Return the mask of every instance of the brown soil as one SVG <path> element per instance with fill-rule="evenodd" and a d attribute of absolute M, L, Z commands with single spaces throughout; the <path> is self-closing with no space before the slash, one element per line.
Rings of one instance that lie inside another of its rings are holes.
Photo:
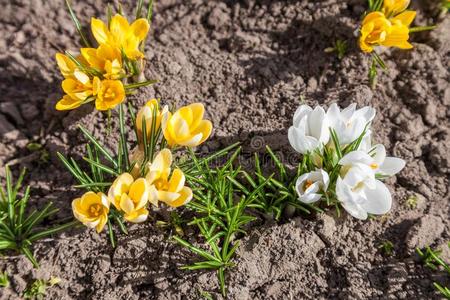
<path fill-rule="evenodd" d="M 439 299 L 432 286 L 433 280 L 450 283 L 444 273 L 432 273 L 420 263 L 413 249 L 430 244 L 443 249 L 450 238 L 449 199 L 450 149 L 449 18 L 438 17 L 439 12 L 426 0 L 426 10 L 420 9 L 416 24 L 438 23 L 440 27 L 433 32 L 414 35 L 413 51 L 387 51 L 383 54 L 390 70 L 380 77 L 378 88 L 372 92 L 366 80 L 368 57 L 360 53 L 353 40 L 359 17 L 365 8 L 363 0 L 282 1 L 256 0 L 231 1 L 183 0 L 160 0 L 156 5 L 151 39 L 147 47 L 148 67 L 147 78 L 158 78 L 161 83 L 145 89 L 131 101 L 141 104 L 150 97 L 160 97 L 165 101 L 179 105 L 199 101 L 204 102 L 215 128 L 211 140 L 200 148 L 202 152 L 214 151 L 237 140 L 243 141 L 246 152 L 262 151 L 266 143 L 284 155 L 291 155 L 287 139 L 287 130 L 302 95 L 310 105 L 337 103 L 344 107 L 351 102 L 374 106 L 378 112 L 374 125 L 375 139 L 386 145 L 389 152 L 406 160 L 407 167 L 388 183 L 394 199 L 394 207 L 389 215 L 367 221 L 358 221 L 346 215 L 338 219 L 332 212 L 307 218 L 296 217 L 279 223 L 267 221 L 261 226 L 252 228 L 243 240 L 236 259 L 236 266 L 228 275 L 229 299 Z M 106 117 L 87 107 L 68 113 L 54 111 L 54 104 L 62 94 L 59 85 L 61 78 L 54 61 L 54 53 L 66 49 L 76 50 L 81 44 L 62 1 L 0 0 L 0 166 L 12 161 L 30 170 L 26 183 L 31 185 L 33 207 L 41 207 L 51 199 L 61 210 L 51 224 L 71 214 L 69 202 L 81 192 L 68 187 L 75 183 L 55 156 L 56 150 L 77 157 L 82 156 L 85 141 L 76 128 L 76 123 L 84 124 L 108 145 L 115 146 L 115 135 L 106 136 Z M 181 271 L 178 267 L 195 259 L 186 251 L 170 241 L 168 232 L 156 228 L 153 221 L 143 226 L 132 226 L 129 236 L 121 236 L 116 250 L 110 247 L 105 233 L 98 235 L 91 230 L 78 229 L 38 242 L 34 251 L 42 267 L 36 271 L 23 256 L 1 257 L 0 269 L 11 273 L 11 288 L 0 290 L 1 299 L 18 299 L 27 283 L 36 278 L 61 277 L 62 283 L 48 291 L 48 299 L 197 299 L 202 291 L 208 291 L 219 298 L 215 276 L 211 273 Z M 89 23 L 89 16 L 104 16 L 103 0 L 73 1 L 75 10 L 84 24 Z M 349 51 L 342 61 L 323 51 L 337 38 L 349 40 Z M 50 153 L 50 162 L 44 163 L 25 147 L 31 141 L 42 142 Z M 392 241 L 395 249 L 390 257 L 378 248 L 384 240 Z M 409 208 L 406 200 L 413 195 L 417 198 L 417 208 Z M 132 1 L 123 1 L 125 11 L 132 11 Z M 416 8 L 421 8 L 421 1 L 413 1 Z M 450 252 L 446 251 L 443 256 L 450 260 Z"/>

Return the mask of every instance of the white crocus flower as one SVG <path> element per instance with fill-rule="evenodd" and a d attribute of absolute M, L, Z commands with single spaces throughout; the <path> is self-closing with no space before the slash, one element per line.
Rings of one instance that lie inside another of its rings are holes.
<path fill-rule="evenodd" d="M 322 145 L 328 143 L 329 139 L 329 124 L 324 109 L 318 105 L 314 110 L 308 105 L 301 105 L 294 114 L 293 122 L 293 126 L 290 127 L 288 133 L 288 138 L 291 145 L 297 152 L 304 154 L 313 151 L 318 148 L 320 149 Z"/>
<path fill-rule="evenodd" d="M 386 157 L 385 147 L 381 145 L 377 145 L 369 151 L 370 155 L 363 151 L 354 151 L 349 153 L 342 158 L 339 163 L 341 166 L 341 173 L 337 180 L 336 187 L 336 194 L 344 209 L 353 216 L 359 219 L 367 219 L 368 213 L 378 215 L 387 213 L 390 209 L 392 204 L 391 194 L 385 185 L 375 177 L 376 174 L 387 175 L 393 175 L 399 172 L 404 166 L 405 162 L 398 158 Z"/>
<path fill-rule="evenodd" d="M 329 182 L 329 177 L 328 173 L 321 169 L 304 174 L 299 177 L 296 182 L 296 190 L 299 196 L 299 200 L 304 203 L 312 203 L 318 201 L 322 196 L 321 192 L 325 192 L 328 188 Z"/>
<path fill-rule="evenodd" d="M 341 111 L 337 104 L 333 103 L 329 108 L 327 112 L 327 119 L 329 120 L 331 128 L 334 129 L 341 145 L 349 144 L 357 139 L 363 132 L 366 127 L 366 125 L 372 121 L 375 115 L 376 111 L 371 107 L 367 106 L 360 109 L 356 110 L 356 104 L 354 103 L 349 106 Z"/>

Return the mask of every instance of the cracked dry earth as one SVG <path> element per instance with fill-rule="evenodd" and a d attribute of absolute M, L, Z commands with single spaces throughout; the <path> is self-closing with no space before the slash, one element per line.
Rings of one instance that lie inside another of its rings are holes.
<path fill-rule="evenodd" d="M 309 105 L 337 103 L 343 107 L 352 102 L 374 106 L 378 111 L 374 124 L 375 140 L 386 145 L 389 153 L 407 160 L 407 167 L 388 183 L 394 199 L 393 209 L 388 215 L 360 222 L 346 215 L 338 218 L 333 211 L 308 217 L 296 216 L 278 222 L 263 220 L 261 226 L 254 226 L 243 239 L 236 258 L 236 266 L 228 275 L 229 299 L 439 299 L 431 284 L 434 280 L 449 285 L 449 278 L 442 272 L 432 272 L 422 266 L 414 250 L 429 244 L 442 249 L 444 259 L 450 260 L 449 250 L 445 246 L 449 238 L 450 111 L 449 60 L 450 18 L 439 14 L 438 1 L 413 1 L 413 8 L 419 10 L 416 25 L 437 24 L 438 28 L 432 32 L 413 35 L 413 51 L 388 50 L 383 55 L 390 70 L 381 76 L 376 90 L 371 90 L 366 79 L 368 57 L 360 53 L 354 41 L 354 35 L 360 16 L 365 9 L 365 1 L 351 0 L 292 1 L 268 0 L 215 1 L 199 0 L 162 0 L 156 2 L 151 37 L 146 49 L 148 61 L 146 77 L 159 79 L 160 83 L 144 89 L 130 101 L 140 105 L 153 96 L 180 105 L 197 101 L 205 103 L 208 115 L 214 124 L 213 137 L 198 150 L 205 153 L 219 149 L 235 141 L 242 141 L 246 152 L 263 152 L 265 143 L 284 155 L 292 154 L 287 141 L 287 129 L 302 96 Z M 83 124 L 110 147 L 115 145 L 114 135 L 106 135 L 106 116 L 86 107 L 67 113 L 54 111 L 54 105 L 61 95 L 60 84 L 61 77 L 54 62 L 54 54 L 64 49 L 75 50 L 81 45 L 63 2 L 55 0 L 0 0 L 0 167 L 12 162 L 15 175 L 21 166 L 29 169 L 26 184 L 31 184 L 32 206 L 40 208 L 48 201 L 53 201 L 60 211 L 56 217 L 46 222 L 49 226 L 71 215 L 69 202 L 81 192 L 69 187 L 75 183 L 55 156 L 56 150 L 79 159 L 83 154 L 85 141 L 75 126 Z M 42 267 L 36 271 L 23 256 L 5 256 L 0 258 L 0 269 L 11 273 L 11 288 L 0 290 L 0 299 L 19 299 L 28 282 L 36 278 L 61 277 L 61 284 L 48 290 L 47 299 L 199 299 L 202 290 L 220 299 L 214 273 L 180 271 L 179 266 L 193 261 L 194 257 L 169 240 L 168 232 L 156 227 L 154 220 L 143 226 L 132 226 L 128 236 L 121 236 L 116 249 L 111 248 L 105 235 L 80 228 L 38 242 L 34 250 Z M 88 24 L 90 16 L 104 17 L 105 0 L 71 1 L 83 24 Z M 337 38 L 350 41 L 347 55 L 341 60 L 323 51 Z M 42 143 L 50 155 L 48 163 L 40 159 L 41 152 L 28 151 L 26 145 L 31 142 Z M 379 247 L 387 239 L 395 245 L 392 255 L 385 255 Z M 132 12 L 134 1 L 122 1 L 125 11 Z M 407 200 L 414 196 L 418 203 L 415 208 L 408 207 Z"/>

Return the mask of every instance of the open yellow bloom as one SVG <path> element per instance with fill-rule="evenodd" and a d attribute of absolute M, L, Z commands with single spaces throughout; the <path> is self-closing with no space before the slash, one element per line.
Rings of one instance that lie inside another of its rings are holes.
<path fill-rule="evenodd" d="M 373 12 L 368 14 L 363 20 L 359 42 L 361 50 L 365 52 L 372 52 L 374 47 L 378 46 L 395 47 L 403 49 L 409 49 L 413 47 L 408 41 L 409 37 L 409 28 L 408 28 L 415 16 L 415 12 L 406 11 L 388 21 L 383 13 L 379 12 Z"/>
<path fill-rule="evenodd" d="M 117 14 L 112 18 L 108 29 L 106 24 L 100 20 L 95 18 L 91 18 L 91 27 L 93 35 L 99 44 L 107 44 L 113 47 L 116 47 L 123 51 L 128 58 L 133 59 L 141 58 L 145 55 L 139 50 L 139 45 L 146 37 L 150 27 L 148 21 L 143 18 L 138 19 L 130 25 L 126 18 L 118 14 Z"/>
<path fill-rule="evenodd" d="M 152 99 L 146 103 L 139 111 L 136 117 L 136 127 L 138 135 L 139 143 L 141 143 L 143 138 L 142 139 L 143 131 L 143 121 L 145 118 L 146 129 L 147 141 L 149 141 L 152 129 L 153 117 L 156 113 L 155 127 L 154 132 L 157 132 L 161 125 L 162 118 L 168 113 L 168 108 L 166 104 L 160 111 L 159 103 L 157 99 Z"/>
<path fill-rule="evenodd" d="M 106 224 L 108 219 L 109 207 L 109 202 L 106 196 L 102 193 L 86 192 L 81 198 L 77 198 L 73 200 L 72 204 L 72 208 L 75 218 L 82 222 L 86 226 L 90 228 L 96 228 L 97 232 L 101 232 Z"/>
<path fill-rule="evenodd" d="M 203 120 L 204 110 L 203 104 L 199 103 L 194 103 L 190 105 L 182 107 L 172 115 L 169 111 L 166 118 L 163 118 L 163 132 L 164 136 L 167 141 L 169 146 L 180 145 L 182 146 L 193 147 L 197 146 L 205 141 L 210 136 L 212 129 L 212 123 L 208 120 Z"/>
<path fill-rule="evenodd" d="M 156 204 L 161 201 L 172 207 L 179 207 L 189 202 L 192 198 L 192 190 L 189 188 L 184 186 L 185 182 L 185 177 L 183 173 L 180 169 L 176 168 L 170 177 L 172 160 L 172 155 L 169 149 L 163 149 L 157 155 L 152 163 L 148 167 L 148 172 L 146 176 L 146 179 L 150 185 L 149 202 Z"/>
<path fill-rule="evenodd" d="M 101 72 L 106 79 L 117 79 L 121 78 L 124 74 L 122 67 L 122 57 L 121 53 L 119 49 L 106 44 L 102 44 L 97 48 L 81 48 L 81 53 L 84 59 L 88 62 L 89 66 Z"/>
<path fill-rule="evenodd" d="M 109 190 L 108 195 L 109 199 L 119 211 L 124 211 L 124 218 L 128 221 L 135 223 L 144 222 L 147 218 L 149 213 L 146 207 L 149 197 L 149 184 L 144 178 L 134 179 L 132 175 L 128 173 L 123 173 L 114 181 Z"/>
<path fill-rule="evenodd" d="M 125 98 L 125 92 L 123 84 L 120 80 L 103 80 L 101 81 L 98 77 L 94 77 L 93 84 L 93 90 L 96 97 L 95 105 L 97 110 L 108 110 L 113 108 L 117 105 L 123 102 Z"/>
<path fill-rule="evenodd" d="M 384 0 L 383 4 L 382 11 L 386 16 L 394 16 L 404 11 L 409 6 L 410 2 L 410 0 Z"/>

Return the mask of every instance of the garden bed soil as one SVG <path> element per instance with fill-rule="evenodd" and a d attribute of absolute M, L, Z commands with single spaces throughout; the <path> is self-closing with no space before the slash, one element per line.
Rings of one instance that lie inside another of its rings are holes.
<path fill-rule="evenodd" d="M 435 31 L 413 35 L 414 50 L 409 51 L 385 50 L 383 55 L 389 70 L 380 75 L 376 90 L 369 89 L 367 78 L 369 57 L 360 52 L 355 41 L 355 33 L 366 1 L 352 0 L 294 1 L 244 0 L 240 1 L 160 0 L 156 4 L 150 39 L 146 48 L 147 62 L 146 78 L 158 78 L 159 83 L 143 89 L 129 100 L 137 106 L 154 97 L 160 97 L 164 103 L 182 105 L 198 101 L 205 104 L 208 116 L 214 124 L 213 136 L 198 151 L 210 153 L 236 141 L 242 141 L 244 154 L 240 162 L 249 164 L 252 151 L 263 152 L 265 143 L 282 155 L 288 164 L 295 155 L 288 145 L 287 132 L 295 110 L 303 100 L 310 105 L 328 105 L 336 101 L 341 107 L 356 102 L 359 106 L 372 105 L 378 110 L 372 130 L 376 141 L 385 144 L 389 153 L 407 161 L 406 169 L 387 182 L 393 196 L 393 209 L 388 215 L 361 222 L 345 214 L 338 218 L 333 210 L 310 216 L 296 215 L 278 222 L 268 219 L 249 229 L 237 252 L 236 265 L 227 275 L 228 299 L 439 299 L 431 283 L 435 280 L 450 284 L 444 272 L 432 272 L 421 264 L 414 248 L 430 245 L 444 250 L 443 257 L 450 260 L 446 242 L 450 240 L 449 200 L 450 148 L 450 95 L 449 76 L 450 18 L 440 15 L 437 1 L 413 1 L 413 7 L 419 10 L 416 25 L 439 24 Z M 54 105 L 62 94 L 60 87 L 61 76 L 55 64 L 54 53 L 67 49 L 75 51 L 81 44 L 63 1 L 2 0 L 0 15 L 0 167 L 12 162 L 15 175 L 21 166 L 29 169 L 25 184 L 31 185 L 31 207 L 42 208 L 47 201 L 53 201 L 61 212 L 47 224 L 53 224 L 71 215 L 71 200 L 82 192 L 69 187 L 75 183 L 56 156 L 56 151 L 79 158 L 84 154 L 85 141 L 76 126 L 82 123 L 109 147 L 115 146 L 116 134 L 107 134 L 107 117 L 87 105 L 72 112 L 55 112 Z M 0 270 L 10 273 L 11 287 L 0 289 L 0 299 L 19 299 L 28 283 L 37 278 L 60 277 L 62 282 L 47 291 L 47 299 L 198 299 L 205 291 L 220 299 L 215 276 L 212 272 L 192 272 L 180 270 L 180 266 L 195 261 L 195 257 L 172 241 L 168 230 L 156 227 L 154 222 L 164 214 L 155 212 L 147 225 L 131 226 L 129 235 L 119 237 L 117 249 L 112 249 L 105 233 L 99 234 L 85 228 L 78 228 L 38 242 L 33 250 L 42 267 L 35 270 L 23 255 L 0 257 Z M 90 16 L 104 17 L 106 4 L 101 0 L 73 1 L 74 10 L 84 25 L 88 24 Z M 348 40 L 348 51 L 341 61 L 332 53 L 323 52 L 337 39 Z M 29 142 L 42 143 L 49 154 L 48 158 L 26 148 Z M 385 254 L 379 246 L 388 239 L 394 246 L 392 255 Z M 122 1 L 125 11 L 132 12 L 133 1 Z M 409 206 L 412 196 L 417 205 Z"/>

